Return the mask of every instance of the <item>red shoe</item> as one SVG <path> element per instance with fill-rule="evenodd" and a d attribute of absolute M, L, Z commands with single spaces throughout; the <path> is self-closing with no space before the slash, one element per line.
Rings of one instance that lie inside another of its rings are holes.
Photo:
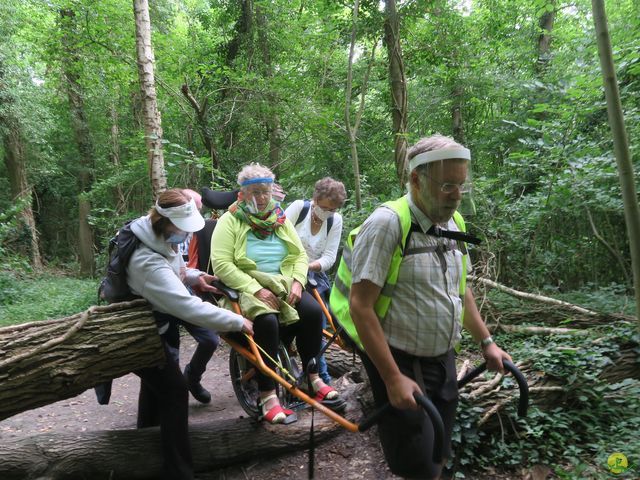
<path fill-rule="evenodd" d="M 326 384 L 315 391 L 317 383 L 322 381 L 320 376 L 311 382 L 315 393 L 314 399 L 333 411 L 343 411 L 346 407 L 346 401 L 340 397 L 338 391 L 334 388 Z"/>
<path fill-rule="evenodd" d="M 292 410 L 283 408 L 279 403 L 271 408 L 267 411 L 265 411 L 265 406 L 268 401 L 274 398 L 277 398 L 276 394 L 271 394 L 260 401 L 261 412 L 262 412 L 261 420 L 265 420 L 272 424 L 281 424 L 279 423 L 287 424 L 295 422 L 297 418 L 295 414 Z"/>

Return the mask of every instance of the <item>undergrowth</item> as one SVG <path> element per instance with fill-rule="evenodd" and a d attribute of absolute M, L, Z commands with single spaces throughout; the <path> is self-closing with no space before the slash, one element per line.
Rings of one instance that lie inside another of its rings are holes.
<path fill-rule="evenodd" d="M 67 276 L 61 271 L 47 271 L 43 273 L 36 274 L 26 269 L 13 268 L 0 270 L 0 326 L 5 326 L 34 321 L 68 316 L 82 311 L 97 302 L 97 279 L 80 279 Z"/>
<path fill-rule="evenodd" d="M 608 479 L 614 477 L 607 464 L 610 455 L 619 452 L 626 456 L 629 466 L 624 473 L 616 474 L 615 478 L 640 478 L 640 381 L 630 378 L 608 384 L 606 374 L 600 377 L 604 369 L 611 366 L 619 359 L 621 348 L 632 349 L 640 359 L 640 339 L 635 322 L 612 322 L 590 328 L 588 335 L 532 335 L 500 333 L 494 336 L 500 345 L 511 354 L 515 361 L 531 361 L 535 371 L 550 377 L 554 384 L 563 386 L 561 399 L 556 406 L 531 404 L 526 418 L 517 418 L 515 405 L 509 405 L 504 414 L 500 414 L 500 424 L 490 432 L 479 430 L 476 426 L 483 411 L 466 398 L 461 398 L 453 438 L 455 457 L 449 461 L 449 468 L 454 470 L 456 478 L 465 478 L 465 472 L 490 471 L 496 469 L 518 470 L 536 465 L 547 465 L 557 478 L 574 480 L 583 479 Z M 602 313 L 630 312 L 633 301 L 620 295 L 613 295 L 614 287 L 602 291 L 576 292 L 575 298 L 565 294 L 562 300 L 577 303 Z M 503 294 L 489 294 L 496 307 L 523 311 L 527 306 Z M 517 388 L 511 377 L 507 375 L 502 382 L 503 388 Z M 473 352 L 478 348 L 467 339 L 463 343 L 463 349 Z"/>

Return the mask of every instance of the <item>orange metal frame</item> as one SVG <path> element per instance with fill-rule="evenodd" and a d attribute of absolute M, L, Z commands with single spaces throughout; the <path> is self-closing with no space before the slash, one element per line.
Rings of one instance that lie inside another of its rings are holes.
<path fill-rule="evenodd" d="M 293 385 L 276 373 L 275 371 L 265 364 L 255 342 L 251 336 L 246 335 L 249 345 L 248 349 L 242 345 L 224 335 L 220 336 L 233 348 L 263 373 L 268 376 L 281 385 L 294 396 L 315 408 L 322 413 L 349 431 L 354 432 L 358 432 L 358 425 L 348 420 L 339 414 L 328 408 L 313 398 L 297 387 Z M 241 314 L 240 308 L 237 303 L 233 303 L 233 307 L 236 313 Z M 326 313 L 326 307 L 320 299 L 320 303 Z M 331 321 L 330 314 L 326 316 Z M 314 293 L 319 296 L 314 289 Z"/>
<path fill-rule="evenodd" d="M 317 290 L 313 287 L 312 294 L 320 305 L 322 310 L 330 325 L 331 331 L 323 329 L 323 334 L 328 338 L 332 338 L 333 332 L 337 331 L 331 315 Z M 334 342 L 343 349 L 348 350 L 347 345 L 343 341 L 339 335 Z"/>

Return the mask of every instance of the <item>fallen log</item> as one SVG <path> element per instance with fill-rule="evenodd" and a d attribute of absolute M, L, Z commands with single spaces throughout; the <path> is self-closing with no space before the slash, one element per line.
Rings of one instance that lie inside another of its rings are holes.
<path fill-rule="evenodd" d="M 332 345 L 325 351 L 325 356 L 329 373 L 334 378 L 339 378 L 348 374 L 351 379 L 357 383 L 364 381 L 364 367 L 358 355 L 348 351 L 343 350 L 336 345 Z"/>
<path fill-rule="evenodd" d="M 499 324 L 498 329 L 506 332 L 532 334 L 553 335 L 557 334 L 570 335 L 590 335 L 588 330 L 573 329 L 560 327 L 525 326 L 521 325 L 509 325 Z"/>
<path fill-rule="evenodd" d="M 477 426 L 487 430 L 491 430 L 499 426 L 500 422 L 499 416 L 507 405 L 517 403 L 518 390 L 515 385 L 509 388 L 502 387 L 502 375 L 489 373 L 479 377 L 465 386 L 461 391 L 461 398 L 471 402 L 474 407 L 478 407 L 483 409 Z M 572 397 L 574 391 L 563 378 L 558 378 L 545 372 L 534 370 L 529 360 L 521 364 L 516 364 L 528 381 L 530 402 L 543 410 L 549 410 L 562 404 Z M 637 367 L 639 359 L 638 354 L 638 345 L 633 343 L 627 343 L 620 346 L 620 351 L 614 362 L 602 370 L 598 376 L 601 380 L 610 384 L 614 384 L 628 378 L 640 379 L 640 368 Z"/>
<path fill-rule="evenodd" d="M 0 476 L 3 480 L 32 479 L 90 478 L 97 480 L 138 479 L 159 478 L 162 473 L 162 458 L 159 427 L 134 430 L 99 431 L 69 434 L 43 434 L 30 437 L 0 447 Z M 272 425 L 247 418 L 218 420 L 189 427 L 195 470 L 201 472 L 208 471 L 259 457 L 268 457 L 308 448 L 311 417 L 309 409 L 298 413 L 298 422 L 288 425 Z M 322 415 L 315 412 L 314 421 L 314 442 L 320 442 L 326 440 L 345 430 Z M 356 399 L 360 386 L 352 384 L 340 388 L 348 403 L 346 416 L 352 420 L 360 416 L 360 411 Z"/>
<path fill-rule="evenodd" d="M 473 276 L 468 276 L 471 280 L 499 290 L 509 294 L 515 297 L 552 305 L 565 308 L 586 316 L 597 317 L 601 316 L 601 314 L 570 303 L 544 296 L 516 290 L 486 278 Z"/>
<path fill-rule="evenodd" d="M 92 307 L 83 313 L 60 319 L 22 324 L 0 329 L 0 421 L 18 413 L 72 397 L 104 381 L 122 376 L 137 369 L 159 365 L 164 362 L 164 354 L 153 316 L 147 302 L 142 300 L 106 306 Z"/>

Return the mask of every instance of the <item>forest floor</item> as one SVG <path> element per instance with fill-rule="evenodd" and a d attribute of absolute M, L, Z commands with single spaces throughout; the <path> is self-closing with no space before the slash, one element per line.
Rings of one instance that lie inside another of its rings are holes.
<path fill-rule="evenodd" d="M 131 429 L 136 428 L 136 414 L 139 380 L 137 376 L 129 374 L 114 381 L 110 405 L 97 404 L 93 390 L 89 390 L 78 396 L 14 416 L 0 422 L 0 442 L 11 442 L 21 438 L 44 433 L 68 433 L 100 430 Z M 316 446 L 315 461 L 315 480 L 354 479 L 367 479 L 384 480 L 401 479 L 388 471 L 374 428 L 363 434 L 342 433 Z M 190 425 L 218 420 L 247 416 L 237 402 L 229 379 L 228 366 L 228 346 L 220 347 L 209 364 L 203 379 L 203 385 L 213 393 L 213 401 L 205 406 L 190 397 Z M 199 472 L 197 478 L 203 480 L 258 480 L 304 479 L 308 477 L 308 450 L 301 450 L 287 455 L 270 458 L 259 458 L 243 464 L 209 472 Z M 526 479 L 537 478 L 530 473 L 524 471 L 520 474 L 497 473 L 493 476 L 487 472 L 464 475 L 468 479 Z M 181 359 L 190 358 L 194 348 L 194 341 L 189 337 L 182 337 Z"/>

